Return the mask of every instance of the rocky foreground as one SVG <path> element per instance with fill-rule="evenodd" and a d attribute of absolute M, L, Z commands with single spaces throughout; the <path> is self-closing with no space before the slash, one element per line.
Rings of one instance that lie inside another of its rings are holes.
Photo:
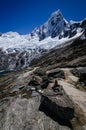
<path fill-rule="evenodd" d="M 45 68 L 36 67 L 30 68 L 30 67 L 23 70 L 0 75 L 0 130 L 72 130 L 70 129 L 77 130 L 86 130 L 86 67 L 68 68 L 57 68 L 48 70 Z"/>

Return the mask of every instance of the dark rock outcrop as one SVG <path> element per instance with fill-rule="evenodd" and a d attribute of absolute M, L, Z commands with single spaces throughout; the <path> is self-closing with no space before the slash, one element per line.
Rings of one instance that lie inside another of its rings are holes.
<path fill-rule="evenodd" d="M 53 91 L 57 92 L 61 92 L 62 90 L 62 86 L 58 84 L 57 80 L 56 79 L 53 87 L 52 86 Z M 62 94 L 63 94 L 63 93 L 62 92 Z"/>
<path fill-rule="evenodd" d="M 56 83 L 58 82 L 55 80 L 55 83 L 53 87 L 51 88 L 48 87 L 47 90 L 46 88 L 42 94 L 41 99 L 41 103 L 39 109 L 39 110 L 43 111 L 46 115 L 50 117 L 54 120 L 58 122 L 62 125 L 66 125 L 72 127 L 71 123 L 70 122 L 71 119 L 74 118 L 74 108 L 72 103 L 68 96 L 66 94 L 63 88 L 63 87 Z M 56 89 L 58 86 L 59 90 L 58 88 L 59 91 L 53 91 L 55 87 Z"/>
<path fill-rule="evenodd" d="M 43 77 L 43 81 L 41 85 L 41 88 L 44 89 L 48 87 L 50 81 L 49 80 L 46 76 L 46 78 Z"/>
<path fill-rule="evenodd" d="M 80 90 L 86 91 L 86 67 L 78 67 L 78 68 L 72 70 L 71 72 L 72 72 L 72 74 L 78 77 L 78 81 L 77 81 L 77 84 L 80 84 L 80 86 L 77 86 L 77 87 L 80 87 Z M 81 86 L 81 87 L 80 87 Z"/>
<path fill-rule="evenodd" d="M 40 85 L 40 83 L 33 79 L 29 82 L 28 86 L 29 85 L 32 86 L 36 86 Z"/>
<path fill-rule="evenodd" d="M 42 96 L 41 99 L 41 103 L 39 109 L 39 110 L 44 112 L 46 115 L 50 117 L 61 125 L 65 125 L 71 127 L 72 129 L 72 126 L 70 122 L 71 119 L 74 118 L 74 109 L 73 108 L 63 107 L 62 107 L 57 104 L 55 104 L 57 103 L 53 101 L 55 100 L 51 101 L 53 100 L 49 100 L 51 99 L 45 96 Z"/>
<path fill-rule="evenodd" d="M 79 74 L 79 80 L 78 81 L 81 85 L 84 90 L 86 90 L 86 67 L 82 68 L 79 68 L 77 69 Z"/>
<path fill-rule="evenodd" d="M 48 77 L 51 78 L 49 77 L 58 78 L 63 78 L 64 79 L 65 78 L 64 73 L 61 69 L 57 69 L 53 70 L 48 73 Z"/>
<path fill-rule="evenodd" d="M 46 71 L 42 68 L 38 68 L 33 72 L 36 74 L 40 76 L 44 76 L 46 73 L 45 74 Z"/>

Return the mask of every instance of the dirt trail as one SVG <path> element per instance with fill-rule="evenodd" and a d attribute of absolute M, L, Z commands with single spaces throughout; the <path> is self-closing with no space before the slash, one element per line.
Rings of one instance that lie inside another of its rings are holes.
<path fill-rule="evenodd" d="M 67 68 L 63 68 L 65 69 L 61 69 L 64 71 L 66 80 L 67 82 L 72 83 L 72 84 L 77 82 L 78 81 L 78 77 L 74 76 L 71 72 L 71 69 Z"/>
<path fill-rule="evenodd" d="M 78 115 L 78 117 L 79 115 L 82 123 L 84 123 L 82 122 L 86 123 L 86 92 L 81 91 L 75 88 L 74 84 L 77 82 L 78 78 L 74 76 L 71 72 L 69 68 L 65 69 L 61 69 L 64 70 L 66 79 L 62 80 L 60 80 L 58 81 L 60 85 L 62 85 L 65 91 L 70 98 L 74 104 L 75 110 Z"/>

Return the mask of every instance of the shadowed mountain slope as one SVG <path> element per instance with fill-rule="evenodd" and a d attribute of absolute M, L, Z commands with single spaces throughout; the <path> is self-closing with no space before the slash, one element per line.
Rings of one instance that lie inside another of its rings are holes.
<path fill-rule="evenodd" d="M 86 66 L 86 40 L 81 40 L 79 39 L 70 44 L 63 46 L 65 47 L 58 48 L 57 46 L 57 49 L 55 48 L 50 51 L 50 52 L 45 54 L 38 59 L 33 60 L 31 64 L 31 65 L 36 66 L 46 67 L 50 68 L 63 67 L 69 67 L 82 66 Z"/>

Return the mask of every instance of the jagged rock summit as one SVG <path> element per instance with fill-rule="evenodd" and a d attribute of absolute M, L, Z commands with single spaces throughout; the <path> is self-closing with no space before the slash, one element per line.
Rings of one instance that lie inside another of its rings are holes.
<path fill-rule="evenodd" d="M 53 12 L 47 22 L 46 22 L 38 28 L 36 28 L 32 31 L 31 35 L 32 37 L 35 36 L 39 37 L 39 40 L 42 40 L 50 36 L 50 37 L 55 38 L 53 37 L 58 37 L 58 39 L 63 39 L 61 38 L 70 37 L 68 38 L 72 37 L 77 34 L 77 33 L 82 31 L 83 29 L 84 31 L 84 26 L 86 29 L 86 24 L 84 21 L 85 21 L 85 20 L 80 22 L 76 22 L 72 21 L 72 20 L 68 22 L 63 16 L 60 10 L 56 10 L 58 11 Z M 82 23 L 84 22 L 84 24 Z M 83 25 L 85 24 L 85 26 Z"/>
<path fill-rule="evenodd" d="M 57 36 L 60 35 L 67 25 L 68 22 L 66 21 L 62 15 L 62 12 L 61 14 L 60 10 L 59 10 L 55 12 L 51 14 L 51 15 L 47 22 L 46 22 L 38 28 L 37 27 L 34 31 L 33 30 L 31 34 L 32 36 L 37 35 L 39 38 L 39 40 L 42 40 L 46 38 L 47 37 L 51 36 L 52 38 Z"/>

